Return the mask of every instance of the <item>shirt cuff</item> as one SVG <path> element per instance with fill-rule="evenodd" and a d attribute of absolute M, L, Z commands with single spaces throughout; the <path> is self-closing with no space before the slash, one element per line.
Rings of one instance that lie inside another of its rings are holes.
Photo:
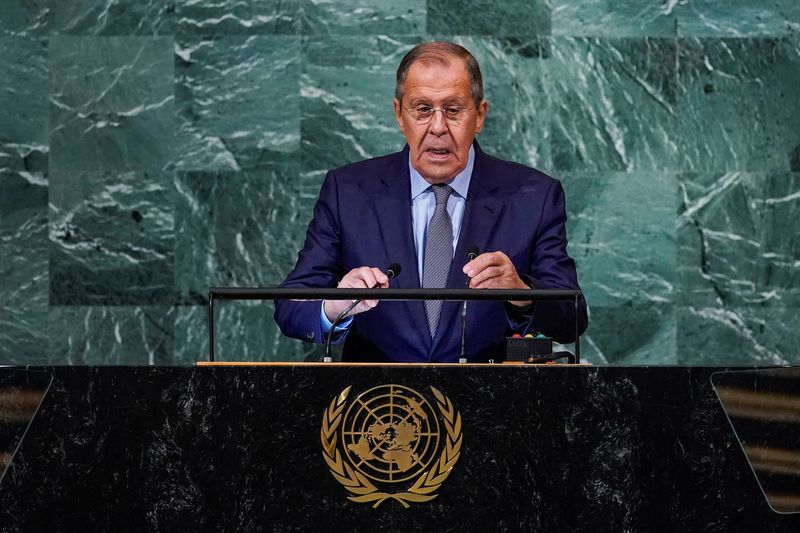
<path fill-rule="evenodd" d="M 325 334 L 329 333 L 332 327 L 332 324 L 327 317 L 324 311 L 324 301 L 322 301 L 320 309 L 320 320 L 322 332 Z M 347 331 L 353 319 L 353 316 L 349 316 L 340 322 L 336 327 L 336 332 L 340 332 Z"/>

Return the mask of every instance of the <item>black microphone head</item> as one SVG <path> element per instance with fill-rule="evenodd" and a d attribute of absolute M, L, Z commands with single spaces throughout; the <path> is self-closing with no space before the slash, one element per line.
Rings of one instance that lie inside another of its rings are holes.
<path fill-rule="evenodd" d="M 468 247 L 467 252 L 467 256 L 469 261 L 474 260 L 480 253 L 479 248 L 476 244 L 472 244 Z"/>
<path fill-rule="evenodd" d="M 386 268 L 385 273 L 389 279 L 392 279 L 399 275 L 401 268 L 400 264 L 396 263 L 392 263 Z"/>

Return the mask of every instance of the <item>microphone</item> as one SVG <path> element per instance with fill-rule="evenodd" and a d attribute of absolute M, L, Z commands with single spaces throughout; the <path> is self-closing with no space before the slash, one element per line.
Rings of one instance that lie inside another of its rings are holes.
<path fill-rule="evenodd" d="M 400 264 L 396 263 L 392 263 L 386 268 L 385 273 L 389 279 L 393 279 L 398 276 L 401 270 Z"/>
<path fill-rule="evenodd" d="M 331 343 L 336 327 L 346 315 L 352 311 L 362 300 L 360 299 L 354 301 L 343 311 L 336 317 L 332 324 L 326 340 L 325 354 L 322 362 L 328 363 L 332 362 L 331 351 Z M 393 262 L 388 266 L 384 272 L 385 274 L 390 280 L 395 278 L 400 273 L 401 269 L 400 264 Z M 377 283 L 370 288 L 376 288 L 381 285 Z"/>
<path fill-rule="evenodd" d="M 459 363 L 466 363 L 467 361 L 465 351 L 466 329 L 466 320 L 467 300 L 464 300 L 462 307 L 461 318 L 462 331 L 461 340 L 461 349 Z M 471 244 L 467 250 L 467 257 L 468 261 L 474 260 L 479 254 L 479 249 L 477 245 Z M 469 279 L 467 282 L 467 288 L 469 288 Z"/>

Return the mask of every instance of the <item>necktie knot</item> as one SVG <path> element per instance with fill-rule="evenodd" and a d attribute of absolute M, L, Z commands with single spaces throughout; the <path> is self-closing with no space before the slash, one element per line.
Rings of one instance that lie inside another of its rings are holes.
<path fill-rule="evenodd" d="M 432 188 L 436 198 L 436 205 L 446 204 L 450 195 L 453 191 L 452 187 L 448 185 L 433 185 Z"/>

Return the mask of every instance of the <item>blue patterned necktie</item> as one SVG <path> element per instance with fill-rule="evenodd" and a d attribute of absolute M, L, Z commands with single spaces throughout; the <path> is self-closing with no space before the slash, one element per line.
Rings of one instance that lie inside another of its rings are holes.
<path fill-rule="evenodd" d="M 428 225 L 423 266 L 423 288 L 445 288 L 453 256 L 453 233 L 452 222 L 447 210 L 448 199 L 453 190 L 449 185 L 435 185 L 431 187 L 436 197 L 436 205 L 434 213 Z M 430 335 L 435 336 L 442 306 L 442 300 L 425 300 L 425 306 Z"/>

